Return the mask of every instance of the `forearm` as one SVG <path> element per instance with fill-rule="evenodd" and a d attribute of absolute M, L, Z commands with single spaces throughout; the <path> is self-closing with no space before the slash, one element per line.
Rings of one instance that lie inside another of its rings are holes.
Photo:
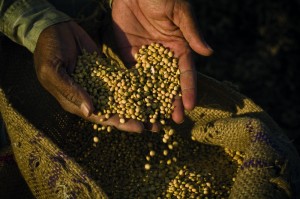
<path fill-rule="evenodd" d="M 33 52 L 35 48 L 37 40 L 41 32 L 46 28 L 54 24 L 65 21 L 72 20 L 69 16 L 59 11 L 53 7 L 50 3 L 45 0 L 0 0 L 0 31 L 12 40 L 21 45 L 25 46 L 29 51 Z"/>

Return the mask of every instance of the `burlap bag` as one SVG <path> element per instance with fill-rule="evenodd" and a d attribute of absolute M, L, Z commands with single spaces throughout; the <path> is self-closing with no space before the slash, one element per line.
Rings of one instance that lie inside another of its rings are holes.
<path fill-rule="evenodd" d="M 1 69 L 0 111 L 7 127 L 13 153 L 19 169 L 34 196 L 38 198 L 107 198 L 106 188 L 101 187 L 101 182 L 95 180 L 95 169 L 87 166 L 93 161 L 93 165 L 97 165 L 97 159 L 89 159 L 94 153 L 99 154 L 97 150 L 90 151 L 92 135 L 79 125 L 80 118 L 65 112 L 58 104 L 51 95 L 43 89 L 36 78 L 31 55 L 25 49 L 9 43 L 4 46 L 5 50 L 1 62 Z M 233 199 L 242 198 L 300 198 L 299 191 L 300 162 L 298 154 L 291 142 L 275 123 L 269 115 L 248 98 L 244 96 L 227 84 L 218 81 L 202 74 L 198 74 L 198 84 L 199 93 L 197 106 L 192 112 L 186 112 L 186 118 L 184 123 L 180 125 L 172 124 L 177 133 L 182 133 L 193 137 L 202 144 L 208 144 L 243 152 L 245 156 L 242 165 L 236 168 L 234 175 L 236 179 L 228 196 Z M 13 198 L 10 192 L 14 189 L 4 189 L 4 184 L 9 184 L 18 187 L 19 193 L 23 195 L 15 198 L 32 197 L 26 191 L 26 187 L 16 179 L 22 179 L 17 177 L 16 170 L 6 164 L 0 164 L 0 175 L 1 183 L 0 192 L 1 198 Z M 116 55 L 108 48 L 103 48 L 107 55 L 120 62 Z M 117 198 L 126 198 L 125 193 Z M 89 151 L 89 156 L 84 155 Z M 206 163 L 209 167 L 213 164 Z M 121 175 L 119 180 L 123 180 Z"/>

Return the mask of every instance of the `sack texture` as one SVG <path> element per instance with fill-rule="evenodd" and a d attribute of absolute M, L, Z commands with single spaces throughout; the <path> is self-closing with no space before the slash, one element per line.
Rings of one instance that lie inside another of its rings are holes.
<path fill-rule="evenodd" d="M 80 118 L 65 112 L 58 104 L 53 97 L 42 88 L 36 77 L 31 55 L 24 49 L 9 43 L 5 49 L 6 56 L 0 60 L 4 66 L 1 72 L 0 110 L 7 127 L 13 153 L 19 169 L 34 196 L 38 198 L 109 198 L 105 188 L 101 186 L 101 182 L 95 181 L 96 168 L 87 166 L 93 161 L 93 165 L 102 164 L 94 158 L 88 159 L 100 151 L 91 150 L 92 133 L 79 124 Z M 228 197 L 233 199 L 244 198 L 281 198 L 300 198 L 299 192 L 300 162 L 299 155 L 291 142 L 267 113 L 248 98 L 244 96 L 227 84 L 201 74 L 198 74 L 198 105 L 193 111 L 187 112 L 185 121 L 182 125 L 171 124 L 177 133 L 182 133 L 194 137 L 196 141 L 204 145 L 211 145 L 229 149 L 233 151 L 242 151 L 245 155 L 243 161 L 240 166 L 236 167 L 235 173 L 230 177 L 235 177 L 235 182 Z M 9 181 L 15 181 L 15 177 L 4 164 L 0 164 L 0 178 Z M 103 50 L 106 55 L 120 63 L 120 67 L 125 67 L 109 47 L 104 45 Z M 0 189 L 0 194 L 8 194 L 6 190 Z M 3 177 L 11 174 L 10 178 Z M 206 163 L 211 167 L 213 164 Z"/>

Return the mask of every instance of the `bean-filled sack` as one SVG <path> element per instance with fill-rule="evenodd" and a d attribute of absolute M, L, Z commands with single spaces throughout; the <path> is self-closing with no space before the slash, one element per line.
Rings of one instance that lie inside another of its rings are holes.
<path fill-rule="evenodd" d="M 299 192 L 300 162 L 299 155 L 291 142 L 269 115 L 250 99 L 243 95 L 230 84 L 218 81 L 203 74 L 198 74 L 198 96 L 196 109 L 186 112 L 185 121 L 181 124 L 176 124 L 166 117 L 162 123 L 162 131 L 155 133 L 146 130 L 140 134 L 123 132 L 111 127 L 106 127 L 88 122 L 63 110 L 58 103 L 40 84 L 35 74 L 32 56 L 24 49 L 10 43 L 6 47 L 1 62 L 4 66 L 1 71 L 0 110 L 5 123 L 11 147 L 1 152 L 2 157 L 9 158 L 11 154 L 18 165 L 11 166 L 11 161 L 0 161 L 0 195 L 6 198 L 15 194 L 22 194 L 18 197 L 32 198 L 105 198 L 260 198 L 300 198 Z M 112 44 L 101 44 L 103 53 L 102 57 L 107 67 L 112 66 L 117 70 L 124 71 L 128 70 L 114 52 Z M 7 188 L 9 184 L 15 188 Z M 157 117 L 152 115 L 152 119 Z"/>

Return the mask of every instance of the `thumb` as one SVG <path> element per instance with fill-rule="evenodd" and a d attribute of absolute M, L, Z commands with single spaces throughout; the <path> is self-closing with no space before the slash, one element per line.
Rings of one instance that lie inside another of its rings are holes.
<path fill-rule="evenodd" d="M 66 70 L 61 61 L 58 61 L 58 63 L 54 65 L 50 66 L 46 66 L 42 67 L 44 72 L 39 72 L 42 73 L 38 76 L 42 84 L 57 100 L 60 104 L 64 110 L 77 115 L 84 118 L 88 117 L 93 113 L 94 109 L 92 101 L 90 97 L 86 91 L 81 87 L 77 84 L 74 81 L 68 74 Z"/>
<path fill-rule="evenodd" d="M 196 19 L 192 10 L 191 5 L 187 2 L 182 2 L 183 5 L 180 6 L 180 9 L 176 9 L 178 13 L 175 14 L 175 17 L 178 17 L 174 19 L 175 23 L 180 29 L 182 31 L 183 35 L 188 42 L 191 48 L 196 52 L 202 55 L 207 56 L 211 55 L 213 52 L 212 48 L 209 46 L 200 34 L 200 32 L 196 23 Z"/>

